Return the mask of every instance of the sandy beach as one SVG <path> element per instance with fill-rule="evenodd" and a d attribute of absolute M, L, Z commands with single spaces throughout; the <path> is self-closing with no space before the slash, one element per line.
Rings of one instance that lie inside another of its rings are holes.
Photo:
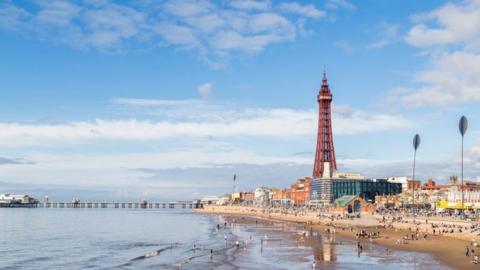
<path fill-rule="evenodd" d="M 472 238 L 468 233 L 462 234 L 432 235 L 428 230 L 428 225 L 418 225 L 420 232 L 428 232 L 427 239 L 412 240 L 406 241 L 403 245 L 396 242 L 412 232 L 408 229 L 416 226 L 408 223 L 393 223 L 391 228 L 386 229 L 378 221 L 379 217 L 367 214 L 362 215 L 362 218 L 350 220 L 333 220 L 318 217 L 313 213 L 305 213 L 296 215 L 279 213 L 265 213 L 264 209 L 255 207 L 207 205 L 202 209 L 195 209 L 193 212 L 218 214 L 237 215 L 254 217 L 260 219 L 266 219 L 301 223 L 305 224 L 307 230 L 317 231 L 326 234 L 328 228 L 333 229 L 337 235 L 351 239 L 356 240 L 356 232 L 363 229 L 369 232 L 380 232 L 380 237 L 371 240 L 362 238 L 359 242 L 368 241 L 392 250 L 399 250 L 426 253 L 431 254 L 436 259 L 448 266 L 457 269 L 479 269 L 480 266 L 472 263 L 470 259 L 465 256 L 466 247 L 470 245 Z M 480 243 L 480 238 L 475 236 L 476 241 Z M 417 220 L 418 223 L 423 220 Z"/>

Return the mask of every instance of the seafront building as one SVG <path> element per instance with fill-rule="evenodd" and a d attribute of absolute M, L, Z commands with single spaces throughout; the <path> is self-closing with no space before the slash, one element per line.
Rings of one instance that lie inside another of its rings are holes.
<path fill-rule="evenodd" d="M 453 186 L 449 192 L 448 191 L 447 200 L 439 202 L 439 207 L 449 209 L 462 209 L 462 193 L 459 187 Z M 463 194 L 464 208 L 467 209 L 471 209 L 480 210 L 480 190 L 464 190 Z"/>
<path fill-rule="evenodd" d="M 421 181 L 417 180 L 413 180 L 409 177 L 401 176 L 403 177 L 388 177 L 387 180 L 388 182 L 393 183 L 400 183 L 402 186 L 402 191 L 416 190 L 420 189 L 421 183 Z"/>
<path fill-rule="evenodd" d="M 293 205 L 294 203 L 291 198 L 291 190 L 287 188 L 283 189 L 279 189 L 276 188 L 272 189 L 272 205 L 279 206 L 286 206 Z"/>
<path fill-rule="evenodd" d="M 313 179 L 312 183 L 312 187 L 310 205 L 322 206 L 329 205 L 342 196 L 358 196 L 369 203 L 375 202 L 375 197 L 377 196 L 394 195 L 402 193 L 402 185 L 399 183 L 391 183 L 386 180 L 358 179 L 328 179 L 322 178 L 320 179 Z"/>
<path fill-rule="evenodd" d="M 255 204 L 260 205 L 268 205 L 270 202 L 272 198 L 272 193 L 270 188 L 264 187 L 257 187 L 254 192 L 254 198 Z"/>
<path fill-rule="evenodd" d="M 297 206 L 304 206 L 309 203 L 311 190 L 312 178 L 310 177 L 306 177 L 302 179 L 299 179 L 292 184 L 291 187 L 291 193 L 290 195 L 294 205 Z"/>

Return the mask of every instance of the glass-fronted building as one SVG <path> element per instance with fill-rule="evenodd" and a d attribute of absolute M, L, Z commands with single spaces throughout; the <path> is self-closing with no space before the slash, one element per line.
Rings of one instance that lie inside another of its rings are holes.
<path fill-rule="evenodd" d="M 345 195 L 359 196 L 368 202 L 374 202 L 376 195 L 391 195 L 400 194 L 402 191 L 402 185 L 399 183 L 391 183 L 384 179 L 371 180 L 371 179 L 364 180 L 350 179 L 313 179 L 311 188 L 310 205 L 324 205 L 332 203 L 335 200 Z"/>

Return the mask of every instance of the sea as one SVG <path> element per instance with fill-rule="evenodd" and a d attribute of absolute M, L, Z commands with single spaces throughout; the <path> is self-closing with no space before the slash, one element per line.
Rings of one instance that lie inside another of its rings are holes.
<path fill-rule="evenodd" d="M 368 242 L 364 244 L 363 251 L 359 253 L 355 242 L 351 240 L 305 231 L 302 225 L 282 222 L 248 222 L 239 217 L 234 218 L 208 214 L 191 213 L 191 209 L 101 209 L 47 208 L 16 209 L 0 208 L 0 270 L 26 269 L 207 269 L 406 269 L 450 269 L 427 254 L 392 250 L 387 252 L 385 248 Z"/>

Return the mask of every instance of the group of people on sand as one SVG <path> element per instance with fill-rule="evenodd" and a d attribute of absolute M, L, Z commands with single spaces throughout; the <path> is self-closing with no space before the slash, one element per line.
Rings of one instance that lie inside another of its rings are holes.
<path fill-rule="evenodd" d="M 480 262 L 480 258 L 477 251 L 476 253 L 476 251 L 478 247 L 478 244 L 475 239 L 472 239 L 469 244 L 469 245 L 466 246 L 466 256 L 471 259 L 471 262 L 475 264 L 479 264 Z"/>
<path fill-rule="evenodd" d="M 428 235 L 430 234 L 434 236 L 441 235 L 451 235 L 462 236 L 463 238 L 471 236 L 476 237 L 480 236 L 480 224 L 471 222 L 459 221 L 460 217 L 457 215 L 448 214 L 444 215 L 438 215 L 427 212 L 422 212 L 421 215 L 412 216 L 406 215 L 399 210 L 395 211 L 390 210 L 381 212 L 382 216 L 380 222 L 384 224 L 387 227 L 393 228 L 395 224 L 398 227 L 405 227 L 408 223 L 408 228 L 409 232 L 401 238 L 396 241 L 397 244 L 405 244 L 409 241 L 422 239 L 427 240 Z M 473 264 L 480 264 L 479 244 L 473 238 L 465 248 L 465 255 Z"/>
<path fill-rule="evenodd" d="M 376 238 L 380 237 L 380 232 L 378 231 L 368 231 L 364 229 L 361 229 L 355 233 L 356 239 L 367 239 L 372 240 Z"/>

